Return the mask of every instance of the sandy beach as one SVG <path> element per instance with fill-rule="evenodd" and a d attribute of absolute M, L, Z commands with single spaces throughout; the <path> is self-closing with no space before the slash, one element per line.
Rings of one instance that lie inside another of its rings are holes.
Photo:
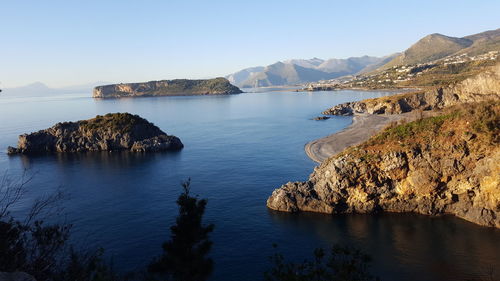
<path fill-rule="evenodd" d="M 343 130 L 323 138 L 318 139 L 310 142 L 305 145 L 306 154 L 314 161 L 320 163 L 326 159 L 342 151 L 347 147 L 359 144 L 368 139 L 392 122 L 396 122 L 404 119 L 407 120 L 411 120 L 416 118 L 415 114 L 403 113 L 405 114 L 383 115 L 374 115 L 370 114 L 362 115 L 354 115 L 352 124 Z"/>

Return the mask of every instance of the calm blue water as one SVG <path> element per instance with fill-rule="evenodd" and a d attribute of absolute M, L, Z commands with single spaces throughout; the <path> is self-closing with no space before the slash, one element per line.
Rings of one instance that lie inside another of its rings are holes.
<path fill-rule="evenodd" d="M 206 222 L 215 224 L 212 255 L 216 264 L 212 280 L 259 280 L 268 265 L 268 258 L 273 252 L 272 243 L 278 243 L 281 252 L 293 259 L 310 258 L 313 248 L 339 242 L 362 248 L 375 258 L 374 271 L 385 280 L 462 280 L 486 275 L 500 264 L 500 231 L 481 227 L 451 217 L 435 218 L 413 215 L 366 215 L 332 216 L 317 214 L 288 214 L 273 212 L 266 208 L 265 201 L 274 189 L 289 181 L 305 180 L 316 164 L 305 156 L 303 148 L 308 141 L 330 134 L 347 126 L 352 120 L 348 117 L 335 117 L 326 121 L 311 121 L 324 109 L 342 102 L 380 96 L 386 93 L 345 91 L 341 92 L 296 93 L 292 92 L 254 93 L 230 96 L 172 97 L 107 100 L 95 100 L 82 95 L 20 99 L 0 96 L 0 169 L 15 177 L 27 168 L 34 177 L 29 185 L 30 193 L 15 211 L 22 212 L 33 198 L 61 189 L 70 197 L 64 203 L 64 215 L 56 219 L 74 223 L 72 240 L 86 247 L 103 246 L 119 270 L 139 269 L 161 252 L 161 243 L 169 238 L 169 228 L 177 214 L 176 198 L 181 191 L 180 182 L 191 177 L 193 193 L 208 199 Z M 111 112 L 129 112 L 141 115 L 168 133 L 180 137 L 186 147 L 181 152 L 157 154 L 102 153 L 29 157 L 21 156 L 9 157 L 4 153 L 8 145 L 15 145 L 19 134 L 49 127 L 56 122 L 85 119 Z"/>

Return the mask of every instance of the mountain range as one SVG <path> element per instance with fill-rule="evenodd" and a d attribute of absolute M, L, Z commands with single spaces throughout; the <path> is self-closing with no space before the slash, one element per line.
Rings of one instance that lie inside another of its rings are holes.
<path fill-rule="evenodd" d="M 453 55 L 467 54 L 473 56 L 485 53 L 491 51 L 500 51 L 500 29 L 496 29 L 480 33 L 459 38 L 460 37 L 452 37 L 436 33 L 428 35 L 418 41 L 386 64 L 381 67 L 380 70 L 386 69 L 390 67 L 401 65 L 411 65 L 429 62 Z"/>
<path fill-rule="evenodd" d="M 1 95 L 8 96 L 38 97 L 47 96 L 51 96 L 67 94 L 80 93 L 91 93 L 93 88 L 96 86 L 110 83 L 104 82 L 97 82 L 85 84 L 56 88 L 52 88 L 41 82 L 35 82 L 24 86 L 9 88 L 2 89 Z"/>
<path fill-rule="evenodd" d="M 402 53 L 397 53 L 383 57 L 376 57 L 366 56 L 343 59 L 332 59 L 324 60 L 319 58 L 305 59 L 293 59 L 282 61 L 266 66 L 247 68 L 226 76 L 231 83 L 240 87 L 260 87 L 292 85 L 338 78 L 343 76 L 360 74 L 380 71 L 394 66 L 405 65 L 413 65 L 430 62 L 452 55 L 466 54 L 473 56 L 492 51 L 500 51 L 500 29 L 497 29 L 463 37 L 453 37 L 436 33 L 426 36 L 415 43 Z"/>
<path fill-rule="evenodd" d="M 392 55 L 385 57 L 373 57 L 369 56 L 355 57 L 344 59 L 332 59 L 324 60 L 319 58 L 305 59 L 292 59 L 284 61 L 280 61 L 265 67 L 262 66 L 247 68 L 229 75 L 226 77 L 231 83 L 240 87 L 260 87 L 290 85 L 329 79 L 337 78 L 342 76 L 356 74 L 368 70 L 375 69 L 392 59 L 397 55 Z"/>

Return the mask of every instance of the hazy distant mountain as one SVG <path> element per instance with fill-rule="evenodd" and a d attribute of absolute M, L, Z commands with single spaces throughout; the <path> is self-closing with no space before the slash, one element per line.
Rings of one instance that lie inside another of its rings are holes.
<path fill-rule="evenodd" d="M 395 53 L 381 58 L 381 60 L 379 60 L 379 62 L 366 66 L 365 68 L 358 72 L 358 74 L 360 74 L 370 72 L 375 70 L 381 67 L 391 61 L 395 58 L 401 54 L 402 53 Z"/>
<path fill-rule="evenodd" d="M 13 88 L 4 88 L 1 94 L 3 95 L 30 96 L 38 96 L 47 95 L 52 92 L 54 91 L 46 85 L 40 82 L 35 82 L 24 86 Z"/>
<path fill-rule="evenodd" d="M 351 74 L 357 73 L 365 68 L 370 65 L 375 64 L 381 61 L 381 58 L 368 56 L 361 57 L 353 57 L 346 59 L 330 59 L 320 64 L 317 69 L 327 72 L 331 73 L 338 72 L 343 72 Z"/>
<path fill-rule="evenodd" d="M 66 94 L 77 93 L 89 93 L 89 97 L 90 96 L 94 87 L 98 85 L 110 84 L 106 82 L 96 82 L 85 84 L 64 87 L 58 88 L 51 88 L 41 82 L 35 82 L 33 83 L 19 87 L 2 89 L 1 95 L 16 96 L 32 97 L 45 96 L 49 96 Z"/>
<path fill-rule="evenodd" d="M 347 75 L 355 74 L 372 65 L 379 65 L 384 58 L 364 56 L 362 57 L 354 57 L 346 59 L 333 59 L 325 60 L 317 58 L 307 59 L 292 59 L 277 63 L 264 67 L 258 67 L 245 69 L 225 77 L 234 84 L 241 87 L 261 87 L 274 86 L 291 85 L 310 82 L 315 82 L 320 80 L 331 79 Z"/>
<path fill-rule="evenodd" d="M 307 82 L 312 82 L 324 79 L 330 79 L 332 74 L 311 68 L 307 68 L 291 63 L 276 62 L 276 63 L 265 67 L 263 71 L 254 74 L 241 84 L 242 87 L 262 87 L 286 85 L 292 85 Z"/>
<path fill-rule="evenodd" d="M 252 75 L 256 73 L 260 72 L 264 70 L 264 66 L 259 66 L 255 67 L 252 67 L 244 69 L 229 75 L 224 78 L 226 78 L 234 85 L 240 85 L 245 81 Z"/>
<path fill-rule="evenodd" d="M 292 59 L 284 61 L 284 63 L 289 63 L 297 65 L 302 67 L 309 68 L 316 68 L 326 61 L 325 60 L 317 58 L 314 58 L 310 59 Z"/>
<path fill-rule="evenodd" d="M 489 31 L 464 37 L 463 38 L 451 37 L 436 33 L 424 37 L 414 44 L 401 54 L 390 61 L 381 68 L 382 69 L 398 65 L 415 64 L 424 63 L 443 58 L 450 55 L 457 54 L 467 53 L 470 55 L 474 55 L 496 50 L 496 51 L 500 50 L 500 29 Z"/>

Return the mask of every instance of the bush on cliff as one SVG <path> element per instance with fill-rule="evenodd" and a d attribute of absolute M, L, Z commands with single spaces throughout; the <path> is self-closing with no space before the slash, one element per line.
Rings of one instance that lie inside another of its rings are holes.
<path fill-rule="evenodd" d="M 359 147 L 364 148 L 388 149 L 394 146 L 423 144 L 438 143 L 452 143 L 464 139 L 476 139 L 474 144 L 480 146 L 489 146 L 498 144 L 500 141 L 500 102 L 496 101 L 486 101 L 478 103 L 459 105 L 448 108 L 441 115 L 425 118 L 412 122 L 393 126 L 383 131 L 369 140 Z M 345 153 L 353 153 L 353 148 L 347 149 Z M 411 138 L 411 142 L 407 141 Z"/>

